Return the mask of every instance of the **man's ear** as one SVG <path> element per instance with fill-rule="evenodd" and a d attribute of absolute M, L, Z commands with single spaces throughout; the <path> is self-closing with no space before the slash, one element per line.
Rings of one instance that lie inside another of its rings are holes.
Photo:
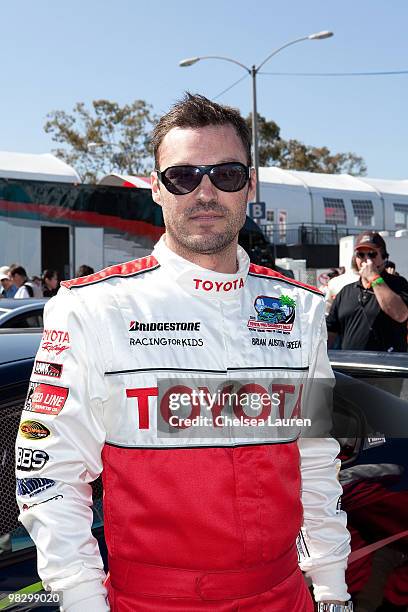
<path fill-rule="evenodd" d="M 253 202 L 255 198 L 256 186 L 256 175 L 255 168 L 251 166 L 250 172 L 250 176 L 248 193 L 247 200 L 249 202 Z"/>
<path fill-rule="evenodd" d="M 151 175 L 151 182 L 152 198 L 154 202 L 161 206 L 162 205 L 161 200 L 161 196 L 159 180 L 157 176 L 157 172 L 152 170 Z"/>

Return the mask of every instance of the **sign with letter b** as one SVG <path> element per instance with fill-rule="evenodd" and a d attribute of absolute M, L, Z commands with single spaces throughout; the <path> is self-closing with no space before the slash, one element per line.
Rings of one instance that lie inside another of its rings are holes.
<path fill-rule="evenodd" d="M 264 220 L 266 216 L 266 203 L 264 202 L 251 202 L 253 203 L 249 203 L 249 215 L 252 219 L 257 220 Z"/>

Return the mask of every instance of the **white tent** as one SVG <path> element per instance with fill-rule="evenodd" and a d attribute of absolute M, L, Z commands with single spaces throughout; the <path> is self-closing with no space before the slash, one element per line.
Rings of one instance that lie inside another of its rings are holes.
<path fill-rule="evenodd" d="M 51 181 L 70 183 L 80 183 L 81 179 L 74 169 L 63 161 L 51 154 L 31 154 L 0 151 L 0 178 Z"/>
<path fill-rule="evenodd" d="M 122 175 L 116 173 L 112 173 L 107 175 L 100 180 L 98 184 L 109 186 L 127 187 L 146 188 L 150 189 L 150 178 L 148 177 L 140 176 Z"/>
<path fill-rule="evenodd" d="M 408 181 L 379 179 L 341 174 L 327 174 L 288 170 L 275 167 L 260 167 L 259 171 L 261 198 L 266 204 L 266 221 L 273 223 L 283 216 L 286 223 L 294 227 L 300 223 L 335 224 L 354 229 L 365 227 L 380 228 L 386 230 L 396 230 L 396 214 L 402 218 L 408 215 Z"/>

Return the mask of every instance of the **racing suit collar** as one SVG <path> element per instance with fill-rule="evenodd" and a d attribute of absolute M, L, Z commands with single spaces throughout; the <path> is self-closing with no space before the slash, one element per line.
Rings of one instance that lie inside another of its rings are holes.
<path fill-rule="evenodd" d="M 223 299 L 231 299 L 239 296 L 244 287 L 248 273 L 250 261 L 248 255 L 242 247 L 238 246 L 237 252 L 238 270 L 235 274 L 222 273 L 212 271 L 197 265 L 181 257 L 168 248 L 163 235 L 155 246 L 152 254 L 169 275 L 186 291 L 192 295 L 204 297 Z"/>

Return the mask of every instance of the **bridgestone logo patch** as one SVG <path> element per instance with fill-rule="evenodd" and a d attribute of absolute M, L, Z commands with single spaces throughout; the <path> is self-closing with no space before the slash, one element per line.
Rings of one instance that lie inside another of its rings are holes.
<path fill-rule="evenodd" d="M 167 331 L 200 331 L 200 322 L 175 322 L 171 321 L 159 322 L 152 322 L 130 321 L 129 327 L 129 331 L 133 332 L 140 331 L 138 332 Z"/>
<path fill-rule="evenodd" d="M 34 373 L 38 375 L 50 377 L 55 378 L 60 378 L 62 373 L 63 368 L 63 364 L 45 362 L 41 361 L 35 361 L 34 369 Z"/>

